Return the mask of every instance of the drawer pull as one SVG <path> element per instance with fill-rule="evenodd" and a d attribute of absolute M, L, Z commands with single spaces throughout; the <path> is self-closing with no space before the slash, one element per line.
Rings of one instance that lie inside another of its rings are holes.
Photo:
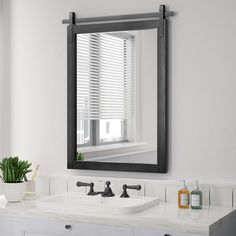
<path fill-rule="evenodd" d="M 169 234 L 164 234 L 164 236 L 172 236 Z"/>
<path fill-rule="evenodd" d="M 65 229 L 69 230 L 70 229 L 73 227 L 70 225 L 65 225 Z"/>

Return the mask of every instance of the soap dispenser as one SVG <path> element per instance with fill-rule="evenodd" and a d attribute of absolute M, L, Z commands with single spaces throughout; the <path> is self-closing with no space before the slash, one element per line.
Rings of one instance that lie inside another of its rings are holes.
<path fill-rule="evenodd" d="M 181 208 L 188 209 L 189 207 L 189 203 L 190 193 L 188 189 L 187 190 L 186 182 L 187 181 L 183 180 L 181 181 L 183 186 L 181 187 L 183 188 L 178 191 L 178 204 L 179 208 Z"/>
<path fill-rule="evenodd" d="M 194 209 L 202 209 L 202 191 L 199 190 L 199 185 L 197 180 L 195 184 L 196 186 L 196 187 L 191 193 L 191 208 Z"/>

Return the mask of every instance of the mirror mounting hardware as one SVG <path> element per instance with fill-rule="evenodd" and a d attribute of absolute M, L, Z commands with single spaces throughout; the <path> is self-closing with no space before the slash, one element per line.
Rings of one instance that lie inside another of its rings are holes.
<path fill-rule="evenodd" d="M 76 16 L 75 12 L 70 12 L 69 15 L 69 19 L 64 19 L 62 20 L 62 24 L 76 25 L 81 25 L 90 23 L 91 24 L 100 22 L 101 23 L 115 22 L 120 21 L 118 22 L 126 21 L 124 22 L 131 20 L 131 21 L 140 20 L 161 19 L 165 19 L 171 16 L 173 16 L 176 14 L 172 11 L 167 11 L 165 5 L 160 5 L 159 10 L 159 12 L 149 13 L 130 14 L 126 15 L 108 16 L 99 17 L 83 18 L 77 19 Z"/>

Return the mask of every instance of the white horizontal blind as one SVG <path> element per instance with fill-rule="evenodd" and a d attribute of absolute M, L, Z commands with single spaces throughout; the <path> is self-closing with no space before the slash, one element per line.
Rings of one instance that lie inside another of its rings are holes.
<path fill-rule="evenodd" d="M 131 116 L 133 112 L 133 108 L 134 66 L 134 36 L 124 32 L 116 32 L 112 33 L 102 33 L 80 34 L 77 35 L 77 114 L 80 119 L 89 120 L 112 119 L 120 119 L 124 120 Z"/>

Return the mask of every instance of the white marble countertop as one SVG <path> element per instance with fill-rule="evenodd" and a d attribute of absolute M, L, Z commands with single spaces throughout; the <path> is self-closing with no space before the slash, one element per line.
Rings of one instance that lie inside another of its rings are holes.
<path fill-rule="evenodd" d="M 44 210 L 36 208 L 36 201 L 23 201 L 19 203 L 6 203 L 3 197 L 0 197 L 0 216 L 23 217 L 34 219 L 44 219 L 76 223 L 86 223 L 119 226 L 127 227 L 146 228 L 163 230 L 166 229 L 174 231 L 204 234 L 215 231 L 223 222 L 236 215 L 236 210 L 231 207 L 225 207 L 209 206 L 205 207 L 201 210 L 182 209 L 178 209 L 177 205 L 173 203 L 158 203 L 157 206 L 142 212 L 130 215 L 90 214 L 73 213 L 64 211 L 54 211 Z"/>

